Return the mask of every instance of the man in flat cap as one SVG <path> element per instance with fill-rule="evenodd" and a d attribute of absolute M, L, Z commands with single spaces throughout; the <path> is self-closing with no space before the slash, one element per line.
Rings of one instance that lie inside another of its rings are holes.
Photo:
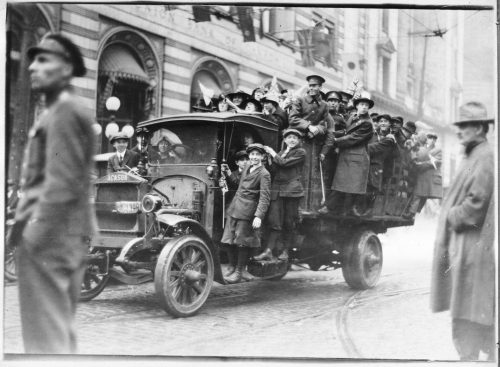
<path fill-rule="evenodd" d="M 92 127 L 93 121 L 85 105 L 73 92 L 70 86 L 71 78 L 83 76 L 86 71 L 80 50 L 69 39 L 59 34 L 49 34 L 37 46 L 27 51 L 31 62 L 29 68 L 32 90 L 45 95 L 46 108 L 31 128 L 22 173 L 22 196 L 16 211 L 16 241 L 19 245 L 18 252 L 19 295 L 24 346 L 27 353 L 75 353 L 76 347 L 74 317 L 85 269 L 85 257 L 90 239 L 96 232 L 95 214 L 89 201 L 91 172 L 96 137 Z"/>
<path fill-rule="evenodd" d="M 133 151 L 128 149 L 128 144 L 130 139 L 124 132 L 120 132 L 115 134 L 110 138 L 110 142 L 116 150 L 115 154 L 110 157 L 108 161 L 107 174 L 115 172 L 125 172 L 132 171 L 137 172 L 137 166 L 139 162 L 140 158 L 139 154 Z"/>
<path fill-rule="evenodd" d="M 495 300 L 495 249 L 494 245 L 495 219 L 494 189 L 495 173 L 494 152 L 485 138 L 493 119 L 487 119 L 486 108 L 478 102 L 469 102 L 460 109 L 461 120 L 455 123 L 459 143 L 464 147 L 464 156 L 457 173 L 447 192 L 442 205 L 435 242 L 431 284 L 431 308 L 434 313 L 449 310 L 452 318 L 452 339 L 461 360 L 478 360 L 480 351 L 488 355 L 488 359 L 493 360 L 497 354 L 495 343 Z"/>
<path fill-rule="evenodd" d="M 325 140 L 328 125 L 333 126 L 334 123 L 329 113 L 329 109 L 327 103 L 321 99 L 320 89 L 325 79 L 318 75 L 311 75 L 306 78 L 308 85 L 308 92 L 306 96 L 298 98 L 292 105 L 289 115 L 289 127 L 298 130 L 304 134 L 304 142 L 303 147 L 306 152 L 306 158 L 302 177 L 304 181 L 305 196 L 302 208 L 308 210 L 315 210 L 320 206 L 322 189 L 318 159 L 321 148 Z"/>

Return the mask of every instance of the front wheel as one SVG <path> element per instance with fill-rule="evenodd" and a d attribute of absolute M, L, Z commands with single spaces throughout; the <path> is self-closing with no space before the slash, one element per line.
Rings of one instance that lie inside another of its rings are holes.
<path fill-rule="evenodd" d="M 108 272 L 109 268 L 109 263 L 106 269 L 106 273 L 104 273 L 100 266 L 92 262 L 89 262 L 85 270 L 84 277 L 82 282 L 80 295 L 79 300 L 83 302 L 88 301 L 96 297 L 103 291 L 107 284 L 109 280 L 110 276 Z M 96 256 L 103 256 L 103 251 L 94 249 L 91 253 L 91 255 Z"/>
<path fill-rule="evenodd" d="M 196 236 L 190 235 L 184 235 L 169 241 L 164 247 L 158 259 L 155 270 L 155 288 L 156 292 L 159 297 L 161 306 L 170 314 L 175 317 L 186 317 L 194 315 L 204 304 L 208 297 L 213 283 L 214 271 L 214 266 L 212 256 L 208 247 L 203 240 Z"/>
<path fill-rule="evenodd" d="M 363 230 L 358 234 L 354 235 L 344 249 L 342 264 L 342 272 L 345 280 L 351 288 L 358 289 L 366 289 L 374 287 L 377 283 L 381 273 L 383 261 L 383 256 L 381 243 L 375 232 L 368 230 Z"/>

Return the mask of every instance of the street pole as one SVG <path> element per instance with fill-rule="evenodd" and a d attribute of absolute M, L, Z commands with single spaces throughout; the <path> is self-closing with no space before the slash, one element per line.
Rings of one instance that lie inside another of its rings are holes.
<path fill-rule="evenodd" d="M 424 45 L 423 58 L 421 71 L 421 75 L 419 92 L 419 96 L 417 112 L 417 120 L 422 120 L 423 114 L 424 87 L 425 87 L 425 74 L 426 66 L 427 50 L 428 40 L 429 36 L 425 35 L 427 36 L 424 36 Z"/>

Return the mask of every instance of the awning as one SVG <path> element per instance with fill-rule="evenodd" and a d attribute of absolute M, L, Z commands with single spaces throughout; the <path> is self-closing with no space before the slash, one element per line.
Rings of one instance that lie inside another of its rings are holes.
<path fill-rule="evenodd" d="M 102 74 L 128 80 L 144 83 L 149 85 L 149 77 L 129 50 L 125 46 L 118 44 L 113 44 L 106 48 L 101 57 L 99 63 L 99 74 Z"/>

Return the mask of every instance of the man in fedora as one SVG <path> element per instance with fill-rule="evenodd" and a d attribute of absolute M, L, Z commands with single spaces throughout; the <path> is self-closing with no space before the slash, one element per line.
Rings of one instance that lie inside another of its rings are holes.
<path fill-rule="evenodd" d="M 374 102 L 367 97 L 361 97 L 352 102 L 358 111 L 347 122 L 346 135 L 337 138 L 333 134 L 329 134 L 326 143 L 321 150 L 320 160 L 324 160 L 329 150 L 333 147 L 339 147 L 339 155 L 337 167 L 332 186 L 332 191 L 329 195 L 325 206 L 324 206 L 317 211 L 321 214 L 327 214 L 333 211 L 340 214 L 346 213 L 357 216 L 361 215 L 364 196 L 366 194 L 369 172 L 369 157 L 367 149 L 367 145 L 373 134 L 373 125 L 368 113 L 369 109 L 373 107 Z"/>
<path fill-rule="evenodd" d="M 460 121 L 454 123 L 457 129 L 457 137 L 464 150 L 464 156 L 457 173 L 449 188 L 443 201 L 435 240 L 431 284 L 431 308 L 433 312 L 450 311 L 452 319 L 452 339 L 461 360 L 478 360 L 480 351 L 487 354 L 489 359 L 493 360 L 497 354 L 495 343 L 495 300 L 495 250 L 494 246 L 495 218 L 494 192 L 495 174 L 494 153 L 486 138 L 492 119 L 487 118 L 486 108 L 479 102 L 468 102 L 460 108 Z"/>
<path fill-rule="evenodd" d="M 304 165 L 302 179 L 309 185 L 304 185 L 305 193 L 303 209 L 310 210 L 315 210 L 320 207 L 322 189 L 321 178 L 318 159 L 321 148 L 325 140 L 328 125 L 333 126 L 334 123 L 329 113 L 328 104 L 322 100 L 320 93 L 321 86 L 325 82 L 324 78 L 318 75 L 311 75 L 306 78 L 308 85 L 308 90 L 307 95 L 298 98 L 292 105 L 289 115 L 289 127 L 300 131 L 304 136 L 304 142 L 303 147 L 306 152 L 306 159 Z"/>
<path fill-rule="evenodd" d="M 116 150 L 116 153 L 108 159 L 107 174 L 115 172 L 127 172 L 131 170 L 137 171 L 137 166 L 139 162 L 140 158 L 139 154 L 131 150 L 127 149 L 130 138 L 123 132 L 120 132 L 115 134 L 110 138 L 110 142 Z"/>
<path fill-rule="evenodd" d="M 45 94 L 46 107 L 31 128 L 23 168 L 21 183 L 22 196 L 16 211 L 16 235 L 13 239 L 18 246 L 18 264 L 19 298 L 24 346 L 27 353 L 73 353 L 77 350 L 74 317 L 85 270 L 85 259 L 90 239 L 97 231 L 95 214 L 89 200 L 91 189 L 91 172 L 96 141 L 91 114 L 69 86 L 72 77 L 82 77 L 86 72 L 83 58 L 77 46 L 69 39 L 59 34 L 49 34 L 35 47 L 29 49 L 31 87 L 34 92 Z"/>

